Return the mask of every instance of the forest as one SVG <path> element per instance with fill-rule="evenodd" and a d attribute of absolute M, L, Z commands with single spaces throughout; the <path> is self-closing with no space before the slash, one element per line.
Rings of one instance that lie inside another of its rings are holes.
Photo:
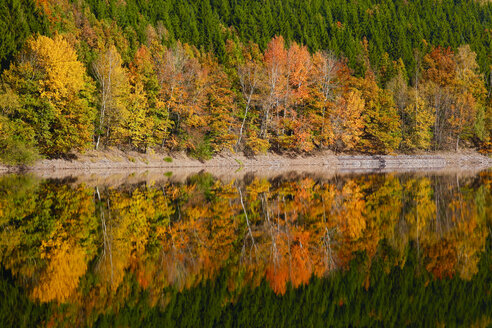
<path fill-rule="evenodd" d="M 113 147 L 140 152 L 184 152 L 203 161 L 223 152 L 240 152 L 253 156 L 258 153 L 309 154 L 322 150 L 375 154 L 408 153 L 475 148 L 487 154 L 492 148 L 492 2 L 472 0 L 378 0 L 344 1 L 340 0 L 264 1 L 205 0 L 193 1 L 165 0 L 140 1 L 92 0 L 3 0 L 0 6 L 0 161 L 6 164 L 29 164 L 39 158 L 58 158 L 92 149 L 101 150 Z"/>
<path fill-rule="evenodd" d="M 0 276 L 0 325 L 5 326 L 124 326 L 189 327 L 238 326 L 279 327 L 297 326 L 316 327 L 324 323 L 333 326 L 419 326 L 431 323 L 470 326 L 487 326 L 492 320 L 491 268 L 492 262 L 492 176 L 488 171 L 475 176 L 444 175 L 346 175 L 324 178 L 303 174 L 265 178 L 251 176 L 225 182 L 208 174 L 193 175 L 182 181 L 143 182 L 118 186 L 88 185 L 67 180 L 44 180 L 28 175 L 7 175 L 0 178 Z"/>

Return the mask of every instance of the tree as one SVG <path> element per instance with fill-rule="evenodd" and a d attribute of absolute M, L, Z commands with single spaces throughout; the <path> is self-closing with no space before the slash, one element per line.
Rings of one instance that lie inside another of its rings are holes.
<path fill-rule="evenodd" d="M 287 54 L 285 76 L 285 89 L 282 96 L 283 100 L 283 110 L 277 118 L 277 124 L 279 129 L 276 140 L 280 149 L 293 149 L 306 152 L 311 151 L 314 147 L 312 140 L 312 134 L 309 113 L 307 106 L 308 101 L 311 94 L 312 82 L 312 69 L 313 67 L 310 53 L 306 47 L 293 42 L 288 49 Z"/>
<path fill-rule="evenodd" d="M 432 127 L 434 120 L 431 110 L 424 99 L 418 95 L 412 96 L 418 92 L 415 90 L 410 90 L 410 94 L 409 96 L 411 100 L 409 104 L 404 108 L 403 113 L 406 119 L 406 123 L 404 132 L 404 138 L 402 138 L 402 148 L 415 149 L 421 149 L 428 150 L 432 143 Z"/>
<path fill-rule="evenodd" d="M 15 165 L 30 164 L 36 160 L 39 156 L 38 152 L 36 148 L 35 132 L 33 127 L 22 120 L 17 118 L 13 118 L 13 115 L 21 110 L 21 102 L 18 95 L 12 89 L 8 88 L 0 96 L 0 161 L 6 164 Z"/>
<path fill-rule="evenodd" d="M 196 127 L 202 127 L 206 125 L 203 114 L 207 78 L 208 72 L 202 68 L 198 60 L 194 56 L 195 49 L 187 45 L 182 45 L 179 41 L 176 45 L 168 49 L 162 48 L 153 54 L 154 67 L 160 88 L 159 100 L 163 102 L 166 111 L 169 112 L 169 117 L 172 123 L 172 136 L 171 140 L 162 140 L 162 146 L 167 142 L 167 146 L 172 149 L 178 146 L 183 147 L 189 150 L 194 149 L 199 141 L 195 140 L 190 140 L 192 129 Z"/>
<path fill-rule="evenodd" d="M 286 101 L 285 96 L 288 89 L 288 83 L 285 76 L 287 67 L 287 52 L 285 48 L 284 40 L 282 36 L 277 36 L 269 42 L 265 51 L 264 58 L 266 70 L 268 94 L 263 105 L 263 112 L 260 133 L 260 137 L 264 137 L 267 135 L 273 110 L 275 110 L 276 119 L 275 123 L 277 136 L 280 132 L 279 119 L 279 115 L 285 105 Z"/>
<path fill-rule="evenodd" d="M 260 93 L 264 87 L 264 70 L 262 66 L 262 56 L 256 44 L 249 44 L 251 45 L 243 50 L 244 62 L 237 67 L 237 72 L 242 95 L 245 103 L 245 108 L 240 127 L 236 148 L 240 145 L 243 133 L 248 116 L 249 110 L 253 106 L 255 101 L 258 101 L 258 93 Z"/>
<path fill-rule="evenodd" d="M 124 95 L 127 91 L 127 74 L 122 65 L 122 59 L 115 46 L 111 45 L 106 49 L 101 51 L 98 57 L 92 64 L 92 69 L 98 83 L 99 95 L 99 111 L 96 125 L 95 148 L 98 149 L 101 137 L 104 136 L 109 140 L 112 136 L 112 132 L 120 128 L 124 110 L 124 106 L 123 101 Z"/>
<path fill-rule="evenodd" d="M 21 48 L 26 40 L 36 33 L 44 33 L 47 29 L 47 24 L 46 17 L 38 7 L 35 0 L 5 0 L 0 3 L 0 69 L 8 69 L 9 63 L 13 60 L 15 55 Z"/>
<path fill-rule="evenodd" d="M 77 55 L 71 44 L 62 35 L 57 35 L 53 39 L 42 36 L 28 41 L 17 62 L 8 70 L 3 73 L 2 78 L 5 91 L 12 90 L 19 98 L 20 105 L 12 109 L 8 115 L 11 119 L 18 119 L 33 127 L 37 145 L 43 154 L 52 156 L 64 154 L 72 150 L 82 150 L 88 147 L 93 134 L 93 128 L 92 123 L 94 111 L 90 105 L 92 101 L 90 80 L 86 74 L 83 64 L 77 60 Z"/>
<path fill-rule="evenodd" d="M 148 131 L 152 135 L 147 137 L 146 143 L 145 147 L 156 145 L 161 145 L 163 140 L 164 140 L 168 137 L 171 124 L 169 118 L 169 112 L 165 109 L 165 104 L 159 96 L 160 92 L 160 87 L 157 75 L 154 69 L 153 60 L 151 52 L 158 51 L 159 45 L 153 43 L 150 49 L 145 46 L 143 46 L 138 49 L 130 66 L 130 76 L 134 75 L 139 82 L 143 85 L 143 93 L 148 105 L 148 110 L 146 113 L 146 119 L 152 122 L 146 122 L 147 125 L 151 125 L 153 127 Z"/>
<path fill-rule="evenodd" d="M 224 149 L 233 150 L 233 147 L 238 144 L 238 138 L 235 132 L 238 126 L 235 116 L 237 111 L 236 98 L 229 79 L 221 66 L 212 59 L 208 59 L 204 64 L 208 69 L 209 73 L 208 78 L 208 84 L 206 92 L 207 98 L 205 105 L 207 109 L 208 123 L 208 133 L 207 138 L 211 139 L 212 152 L 217 153 Z"/>
<path fill-rule="evenodd" d="M 486 96 L 487 92 L 485 87 L 483 75 L 479 73 L 479 67 L 476 61 L 476 53 L 472 51 L 469 45 L 464 45 L 459 47 L 455 56 L 456 57 L 457 97 L 457 104 L 455 113 L 454 128 L 456 135 L 456 150 L 458 149 L 460 137 L 469 137 L 475 133 L 479 140 L 485 140 L 489 137 L 485 130 L 485 112 Z"/>
<path fill-rule="evenodd" d="M 362 115 L 365 107 L 365 102 L 360 91 L 356 89 L 354 89 L 347 92 L 341 97 L 339 97 L 338 102 L 335 107 L 335 111 L 331 115 L 330 119 L 333 132 L 333 146 L 336 151 L 345 150 L 354 150 L 359 143 L 364 129 L 364 119 Z"/>
<path fill-rule="evenodd" d="M 361 141 L 358 148 L 375 152 L 382 152 L 384 153 L 391 152 L 398 148 L 401 140 L 400 118 L 394 104 L 393 99 L 388 91 L 379 88 L 376 82 L 374 73 L 368 68 L 365 78 L 356 80 L 356 86 L 361 90 L 365 105 L 362 115 L 364 122 L 364 127 Z"/>
<path fill-rule="evenodd" d="M 147 147 L 153 145 L 153 135 L 154 123 L 150 111 L 147 94 L 145 91 L 143 82 L 137 71 L 134 70 L 129 73 L 129 87 L 128 94 L 125 100 L 127 114 L 123 119 L 120 135 L 120 140 L 126 140 L 128 144 L 137 149 L 145 151 Z"/>
<path fill-rule="evenodd" d="M 313 55 L 313 76 L 313 82 L 315 91 L 320 99 L 319 104 L 321 111 L 319 119 L 322 123 L 318 126 L 320 138 L 320 145 L 323 146 L 323 142 L 327 146 L 333 139 L 333 131 L 334 127 L 331 119 L 337 120 L 338 118 L 337 114 L 333 112 L 334 110 L 335 104 L 341 92 L 342 83 L 347 81 L 342 82 L 344 70 L 344 66 L 333 54 L 325 52 L 318 52 Z"/>
<path fill-rule="evenodd" d="M 477 70 L 478 66 L 475 61 L 475 54 L 466 46 L 462 46 L 455 55 L 451 50 L 438 47 L 424 57 L 425 70 L 424 75 L 425 82 L 424 87 L 426 96 L 431 107 L 433 107 L 435 120 L 433 129 L 435 148 L 443 148 L 452 145 L 458 150 L 460 138 L 472 136 L 474 126 L 477 122 L 477 114 L 484 105 L 486 90 L 482 79 Z"/>

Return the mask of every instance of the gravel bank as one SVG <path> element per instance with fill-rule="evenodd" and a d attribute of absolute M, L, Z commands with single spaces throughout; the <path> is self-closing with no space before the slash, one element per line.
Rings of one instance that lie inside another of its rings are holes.
<path fill-rule="evenodd" d="M 122 172 L 151 170 L 173 171 L 177 169 L 191 169 L 195 171 L 205 170 L 213 172 L 231 172 L 239 169 L 258 170 L 277 170 L 342 171 L 371 171 L 375 170 L 392 171 L 403 170 L 407 171 L 456 169 L 463 170 L 480 170 L 492 167 L 492 158 L 485 156 L 473 151 L 408 155 L 335 155 L 330 152 L 319 153 L 311 156 L 302 156 L 292 157 L 273 154 L 260 155 L 253 158 L 238 154 L 229 154 L 219 155 L 205 162 L 190 158 L 182 153 L 166 154 L 152 153 L 154 154 L 126 153 L 117 150 L 93 151 L 78 155 L 72 160 L 62 159 L 42 160 L 29 167 L 14 167 L 0 166 L 0 172 L 34 172 L 41 175 L 44 173 L 66 171 L 82 173 L 94 173 L 104 171 L 118 171 Z"/>

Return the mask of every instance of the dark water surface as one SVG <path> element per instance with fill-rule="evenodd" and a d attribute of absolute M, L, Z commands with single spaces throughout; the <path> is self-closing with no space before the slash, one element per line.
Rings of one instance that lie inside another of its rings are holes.
<path fill-rule="evenodd" d="M 38 178 L 27 175 L 0 175 L 0 326 L 107 327 L 248 327 L 447 326 L 486 327 L 492 325 L 492 173 L 486 171 L 475 174 L 354 174 L 325 177 L 296 173 L 269 178 L 248 175 L 234 179 L 219 179 L 204 173 L 189 176 L 181 181 L 165 178 L 155 183 L 102 184 Z"/>

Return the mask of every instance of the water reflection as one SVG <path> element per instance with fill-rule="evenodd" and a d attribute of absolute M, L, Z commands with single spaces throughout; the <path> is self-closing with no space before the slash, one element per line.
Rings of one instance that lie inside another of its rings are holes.
<path fill-rule="evenodd" d="M 206 294 L 220 294 L 217 304 L 222 310 L 238 306 L 252 290 L 271 290 L 276 296 L 293 297 L 288 292 L 302 287 L 304 291 L 312 281 L 321 284 L 338 279 L 351 286 L 340 296 L 334 291 L 328 301 L 340 308 L 348 305 L 355 290 L 370 292 L 380 288 L 397 288 L 382 285 L 378 275 L 389 275 L 398 270 L 410 284 L 422 283 L 422 293 L 433 293 L 425 286 L 435 284 L 434 291 L 445 280 L 484 287 L 475 300 L 479 317 L 469 318 L 474 322 L 489 322 L 490 310 L 482 307 L 491 305 L 490 240 L 489 235 L 492 217 L 491 172 L 484 172 L 473 176 L 442 175 L 378 174 L 335 176 L 328 179 L 302 174 L 293 174 L 269 179 L 250 176 L 225 182 L 208 174 L 196 174 L 181 183 L 165 182 L 124 185 L 113 187 L 72 183 L 64 180 L 41 180 L 31 176 L 0 176 L 0 255 L 4 281 L 34 304 L 50 307 L 50 311 L 39 309 L 41 323 L 57 325 L 98 325 L 105 321 L 103 315 L 116 316 L 143 302 L 147 308 L 166 312 L 169 307 L 174 308 L 178 296 L 206 290 Z M 377 322 L 379 314 L 369 312 L 365 314 Z M 264 294 L 256 297 L 257 303 L 267 302 Z M 400 294 L 409 301 L 410 295 Z"/>

